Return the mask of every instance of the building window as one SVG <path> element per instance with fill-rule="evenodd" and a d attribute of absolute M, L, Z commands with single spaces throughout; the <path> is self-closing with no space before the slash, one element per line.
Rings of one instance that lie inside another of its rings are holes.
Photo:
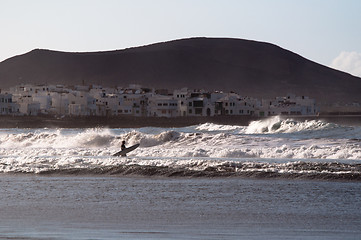
<path fill-rule="evenodd" d="M 200 108 L 196 108 L 195 110 L 195 114 L 200 115 L 202 114 L 202 109 Z"/>
<path fill-rule="evenodd" d="M 199 108 L 203 107 L 203 101 L 194 101 L 193 104 L 194 107 L 199 107 Z"/>

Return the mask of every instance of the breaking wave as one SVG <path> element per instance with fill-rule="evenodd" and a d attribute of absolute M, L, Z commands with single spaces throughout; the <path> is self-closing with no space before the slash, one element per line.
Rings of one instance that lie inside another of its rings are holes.
<path fill-rule="evenodd" d="M 360 136 L 361 132 L 361 129 L 359 128 L 338 125 L 333 123 L 329 123 L 319 120 L 312 120 L 298 121 L 290 119 L 283 119 L 278 116 L 267 119 L 258 121 L 251 122 L 249 126 L 245 129 L 245 133 L 250 134 L 281 134 L 287 133 L 289 137 L 292 133 L 295 136 L 300 136 L 302 135 L 312 137 L 344 137 L 349 138 L 353 135 L 356 136 Z"/>
<path fill-rule="evenodd" d="M 232 132 L 236 130 L 241 130 L 245 128 L 246 127 L 241 126 L 231 125 L 223 125 L 211 123 L 204 123 L 206 124 L 201 124 L 195 128 L 195 129 L 199 131 L 216 132 L 220 132 L 225 131 L 227 132 L 232 131 Z"/>
<path fill-rule="evenodd" d="M 209 123 L 183 128 L 106 129 L 102 128 L 86 129 L 0 129 L 0 173 L 67 173 L 132 174 L 149 175 L 152 171 L 155 175 L 214 176 L 255 176 L 302 177 L 359 179 L 361 155 L 361 128 L 357 126 L 344 126 L 318 120 L 302 121 L 275 117 L 252 122 L 248 126 L 222 125 Z M 140 147 L 128 154 L 127 158 L 111 157 L 114 153 L 119 151 L 122 140 L 126 141 L 127 147 L 140 142 Z"/>
<path fill-rule="evenodd" d="M 308 121 L 308 120 L 302 122 L 289 119 L 282 119 L 278 116 L 264 120 L 254 121 L 250 123 L 245 132 L 249 134 L 258 133 L 290 133 L 299 132 L 312 131 L 316 131 L 334 128 L 339 126 L 334 124 L 328 123 L 318 120 L 312 120 Z"/>
<path fill-rule="evenodd" d="M 7 173 L 25 173 L 48 174 L 85 174 L 98 175 L 145 176 L 190 177 L 244 177 L 267 178 L 309 179 L 338 180 L 346 180 L 361 181 L 361 163 L 331 162 L 317 162 L 294 161 L 281 162 L 249 161 L 227 161 L 196 159 L 144 159 L 132 158 L 118 160 L 108 159 L 102 161 L 86 158 L 69 158 L 64 161 L 58 161 L 55 159 L 44 159 L 35 163 L 4 163 L 0 164 L 0 172 Z"/>

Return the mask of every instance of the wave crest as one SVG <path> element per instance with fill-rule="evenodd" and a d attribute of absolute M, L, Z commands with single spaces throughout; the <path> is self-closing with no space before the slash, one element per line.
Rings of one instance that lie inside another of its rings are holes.
<path fill-rule="evenodd" d="M 198 125 L 195 129 L 199 131 L 210 131 L 208 132 L 217 131 L 231 131 L 243 129 L 245 128 L 241 126 L 231 125 L 223 125 L 211 123 L 206 123 Z"/>
<path fill-rule="evenodd" d="M 178 139 L 179 138 L 181 134 L 179 132 L 175 131 L 168 131 L 160 133 L 156 135 L 149 134 L 145 134 L 137 131 L 133 131 L 121 136 L 121 139 L 124 140 L 131 145 L 138 143 L 140 143 L 141 148 L 142 147 L 151 147 L 163 144 L 167 142 L 173 141 Z"/>
<path fill-rule="evenodd" d="M 246 129 L 245 133 L 250 134 L 261 134 L 270 133 L 268 134 L 277 133 L 290 133 L 310 131 L 316 131 L 331 128 L 337 127 L 335 124 L 327 123 L 320 120 L 312 120 L 298 121 L 290 119 L 283 119 L 279 116 L 275 116 L 264 120 L 252 121 Z"/>
<path fill-rule="evenodd" d="M 64 175 L 75 174 L 87 174 L 128 175 L 141 176 L 194 177 L 245 177 L 268 178 L 313 179 L 336 180 L 344 180 L 361 181 L 361 164 L 356 164 L 337 162 L 306 162 L 302 161 L 288 162 L 268 162 L 246 161 L 242 162 L 232 161 L 225 161 L 194 159 L 187 160 L 165 159 L 161 160 L 143 159 L 124 159 L 119 162 L 110 159 L 100 164 L 95 161 L 79 158 L 73 158 L 66 162 L 58 161 L 55 159 L 50 159 L 35 163 L 12 164 L 0 163 L 0 172 L 7 173 L 23 173 L 46 174 L 60 174 Z"/>

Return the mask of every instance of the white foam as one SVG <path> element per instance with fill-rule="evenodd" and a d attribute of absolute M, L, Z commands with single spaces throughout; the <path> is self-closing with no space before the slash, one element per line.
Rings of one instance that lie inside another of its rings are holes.
<path fill-rule="evenodd" d="M 223 125 L 211 123 L 204 123 L 206 124 L 202 124 L 196 127 L 196 130 L 203 131 L 231 131 L 236 130 L 243 129 L 245 128 L 241 126 L 229 125 Z"/>
<path fill-rule="evenodd" d="M 318 120 L 306 120 L 301 122 L 290 119 L 281 119 L 278 115 L 267 119 L 256 121 L 251 122 L 247 128 L 246 127 L 245 133 L 250 134 L 258 134 L 287 133 L 304 132 L 317 131 L 327 129 L 334 127 L 336 127 L 336 125 L 328 123 Z"/>
<path fill-rule="evenodd" d="M 303 121 L 283 120 L 277 117 L 260 121 L 253 122 L 247 127 L 207 124 L 185 129 L 88 129 L 84 130 L 80 129 L 1 129 L 0 134 L 0 172 L 21 170 L 26 171 L 40 171 L 46 168 L 62 168 L 72 166 L 80 167 L 97 166 L 105 166 L 134 160 L 112 157 L 110 156 L 119 150 L 122 140 L 129 146 L 140 142 L 140 147 L 127 155 L 131 157 L 138 156 L 137 164 L 141 163 L 143 158 L 145 163 L 151 164 L 155 163 L 183 164 L 185 160 L 181 163 L 179 158 L 194 159 L 216 159 L 220 162 L 227 158 L 236 161 L 243 159 L 337 159 L 361 160 L 361 142 L 356 139 L 361 139 L 360 128 L 343 126 L 317 121 Z"/>

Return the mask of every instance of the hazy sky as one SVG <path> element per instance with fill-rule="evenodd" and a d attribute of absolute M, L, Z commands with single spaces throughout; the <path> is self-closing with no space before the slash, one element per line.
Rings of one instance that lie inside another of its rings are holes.
<path fill-rule="evenodd" d="M 345 70 L 355 75 L 361 76 L 361 0 L 56 0 L 0 0 L 0 61 L 16 55 L 23 54 L 36 48 L 77 52 L 121 49 L 183 38 L 196 37 L 224 37 L 248 39 L 272 43 L 321 64 Z"/>

